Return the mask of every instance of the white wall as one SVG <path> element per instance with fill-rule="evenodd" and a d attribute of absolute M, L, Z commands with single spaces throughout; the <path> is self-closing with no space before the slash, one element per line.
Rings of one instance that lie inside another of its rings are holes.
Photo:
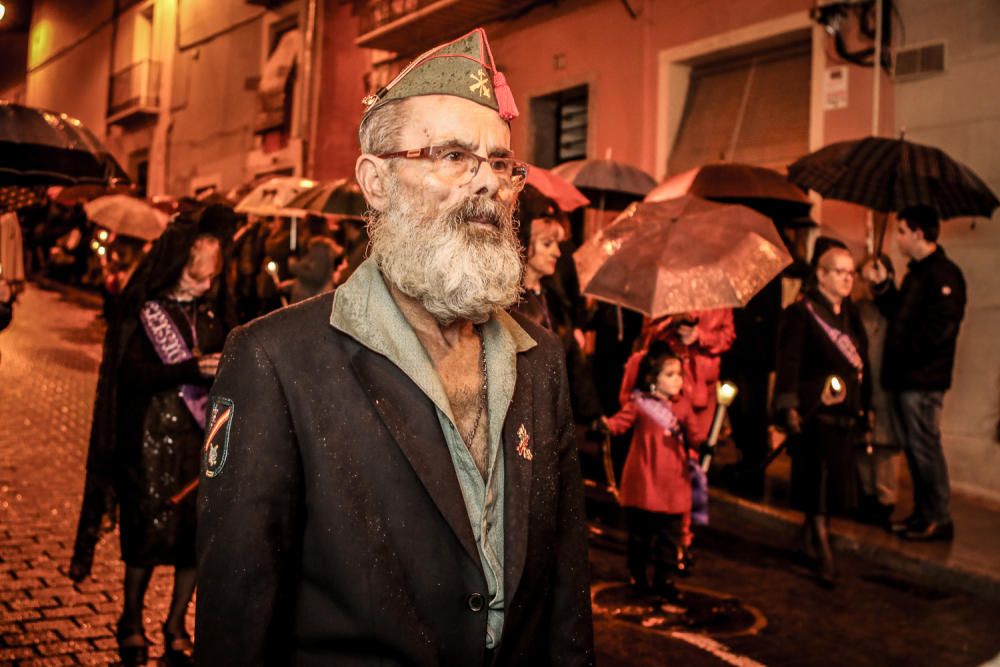
<path fill-rule="evenodd" d="M 905 127 L 907 139 L 939 147 L 971 168 L 1000 194 L 1000 153 L 997 149 L 1000 136 L 1000 3 L 995 0 L 897 0 L 908 45 L 946 39 L 946 73 L 916 80 L 896 82 L 896 129 Z M 1000 499 L 1000 444 L 995 440 L 1000 416 L 1000 304 L 1000 213 L 994 213 L 993 220 L 978 220 L 973 230 L 968 219 L 951 220 L 943 225 L 942 245 L 963 270 L 969 289 L 969 304 L 960 337 L 953 389 L 946 395 L 944 414 L 944 442 L 954 487 Z"/>

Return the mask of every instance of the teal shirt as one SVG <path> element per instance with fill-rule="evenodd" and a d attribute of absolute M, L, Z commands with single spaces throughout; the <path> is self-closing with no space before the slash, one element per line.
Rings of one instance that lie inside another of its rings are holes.
<path fill-rule="evenodd" d="M 499 643 L 504 623 L 504 465 L 501 441 L 502 427 L 513 396 L 516 380 L 516 354 L 537 344 L 506 312 L 498 311 L 482 327 L 488 382 L 487 411 L 489 428 L 486 480 L 480 473 L 467 446 L 460 434 L 446 393 L 430 357 L 393 299 L 374 260 L 368 258 L 335 293 L 330 324 L 371 350 L 386 357 L 411 379 L 434 404 L 461 490 L 487 583 L 488 609 L 486 647 L 493 648 Z"/>

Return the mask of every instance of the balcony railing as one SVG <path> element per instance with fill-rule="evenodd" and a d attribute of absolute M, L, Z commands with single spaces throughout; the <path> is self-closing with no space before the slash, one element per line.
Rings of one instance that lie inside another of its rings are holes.
<path fill-rule="evenodd" d="M 543 4 L 552 0 L 355 0 L 355 12 L 358 18 L 359 34 L 355 42 L 357 46 L 380 49 L 405 54 L 414 54 L 449 38 L 458 36 L 480 25 L 517 14 L 534 5 Z"/>
<path fill-rule="evenodd" d="M 138 115 L 154 115 L 159 113 L 159 95 L 161 71 L 161 62 L 146 59 L 136 62 L 113 74 L 111 80 L 110 97 L 107 116 L 110 122 L 120 122 Z"/>

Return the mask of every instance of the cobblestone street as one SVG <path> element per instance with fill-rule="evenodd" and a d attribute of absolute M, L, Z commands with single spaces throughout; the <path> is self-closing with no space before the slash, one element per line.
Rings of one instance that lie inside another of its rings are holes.
<path fill-rule="evenodd" d="M 104 665 L 117 661 L 114 627 L 120 612 L 122 565 L 119 559 L 117 533 L 107 535 L 99 544 L 92 577 L 77 586 L 66 576 L 81 498 L 92 405 L 104 327 L 92 298 L 31 287 L 19 300 L 13 324 L 0 335 L 0 581 L 0 665 Z M 160 628 L 169 600 L 171 573 L 168 568 L 158 568 L 147 595 L 146 633 L 153 642 L 153 656 L 161 652 Z"/>

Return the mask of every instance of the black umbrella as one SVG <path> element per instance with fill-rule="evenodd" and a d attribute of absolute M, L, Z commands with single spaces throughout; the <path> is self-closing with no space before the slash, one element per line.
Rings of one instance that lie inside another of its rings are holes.
<path fill-rule="evenodd" d="M 630 165 L 610 160 L 588 159 L 567 162 L 559 165 L 550 171 L 570 182 L 586 196 L 600 209 L 621 210 L 633 202 L 641 199 L 657 185 L 655 179 L 644 171 Z"/>
<path fill-rule="evenodd" d="M 883 213 L 894 213 L 911 206 L 925 205 L 935 209 L 942 219 L 964 216 L 990 216 L 1000 203 L 995 194 L 970 168 L 954 160 L 940 149 L 899 139 L 869 137 L 863 139 L 832 144 L 802 158 L 788 167 L 788 179 L 800 186 L 812 189 L 825 197 L 859 204 Z"/>
<path fill-rule="evenodd" d="M 65 114 L 0 101 L 0 185 L 33 185 L 128 182 L 128 177 L 101 142 L 80 121 Z"/>

